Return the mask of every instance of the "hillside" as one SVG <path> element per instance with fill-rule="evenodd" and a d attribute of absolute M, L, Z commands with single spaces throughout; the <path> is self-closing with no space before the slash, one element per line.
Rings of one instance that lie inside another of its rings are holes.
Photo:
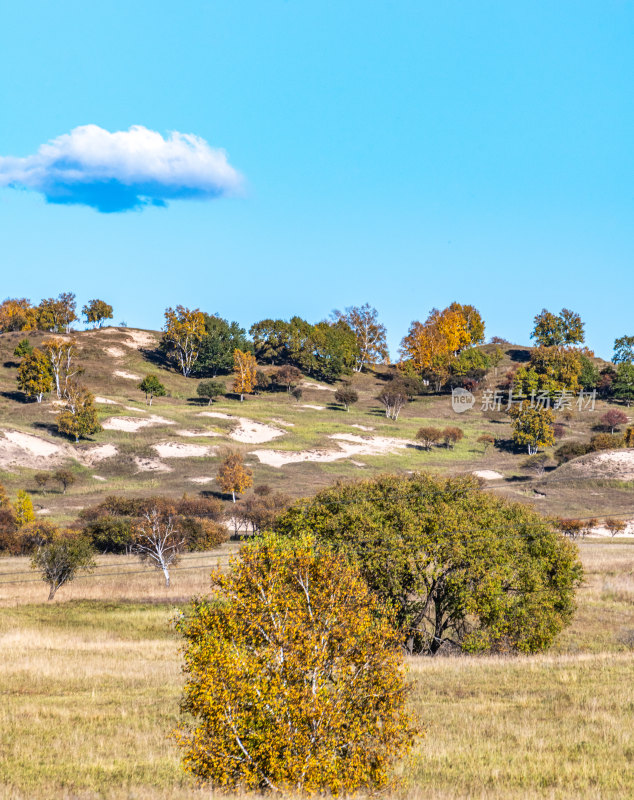
<path fill-rule="evenodd" d="M 24 488 L 32 495 L 36 512 L 64 522 L 75 517 L 80 509 L 109 494 L 143 495 L 218 492 L 215 476 L 222 456 L 228 447 L 242 451 L 254 475 L 255 484 L 267 484 L 295 497 L 308 495 L 340 478 L 359 477 L 383 471 L 427 470 L 445 474 L 477 473 L 494 489 L 550 513 L 566 516 L 626 516 L 631 510 L 634 467 L 628 451 L 620 451 L 617 459 L 589 455 L 533 479 L 520 468 L 526 456 L 509 446 L 510 426 L 506 413 L 481 411 L 482 390 L 493 390 L 511 366 L 527 360 L 531 349 L 504 344 L 504 361 L 488 373 L 471 412 L 456 414 L 449 395 L 421 395 L 405 406 L 397 422 L 388 420 L 376 397 L 389 376 L 389 367 L 351 377 L 352 382 L 360 401 L 347 412 L 332 399 L 335 387 L 305 378 L 299 402 L 283 391 L 248 396 L 242 404 L 234 397 L 223 397 L 209 406 L 196 396 L 197 379 L 185 378 L 165 365 L 155 351 L 161 333 L 125 328 L 107 328 L 75 334 L 79 345 L 78 361 L 84 370 L 81 380 L 96 396 L 102 431 L 77 445 L 57 432 L 55 418 L 60 405 L 53 396 L 39 403 L 27 401 L 16 389 L 16 360 L 12 352 L 24 333 L 0 334 L 0 479 L 11 495 Z M 415 442 L 416 431 L 423 425 L 461 427 L 465 437 L 453 448 L 441 446 L 425 451 Z M 588 439 L 606 405 L 598 400 L 595 410 L 574 411 L 557 445 L 575 439 Z M 33 478 L 37 472 L 53 471 L 63 465 L 71 468 L 78 480 L 65 495 L 52 483 L 39 490 Z M 156 399 L 150 409 L 136 385 L 149 371 L 157 374 L 168 390 L 168 396 Z M 487 433 L 498 441 L 485 452 L 478 438 Z M 34 332 L 28 337 L 35 347 L 45 335 Z M 228 389 L 232 376 L 225 376 Z"/>

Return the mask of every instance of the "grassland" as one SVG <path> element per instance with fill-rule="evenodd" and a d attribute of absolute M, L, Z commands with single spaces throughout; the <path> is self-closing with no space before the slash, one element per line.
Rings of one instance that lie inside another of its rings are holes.
<path fill-rule="evenodd" d="M 209 790 L 196 788 L 180 770 L 177 751 L 168 734 L 177 723 L 180 685 L 179 641 L 170 621 L 188 596 L 205 591 L 209 564 L 218 563 L 218 554 L 192 554 L 203 560 L 184 562 L 167 591 L 158 574 L 125 557 L 101 557 L 101 576 L 80 580 L 60 590 L 54 604 L 42 602 L 47 590 L 41 582 L 6 585 L 0 597 L 0 798 L 51 798 L 136 800 L 211 797 Z M 414 800 L 425 798 L 624 798 L 634 794 L 634 731 L 631 724 L 634 700 L 634 544 L 583 542 L 580 547 L 586 575 L 574 621 L 549 654 L 534 657 L 410 659 L 408 666 L 413 688 L 412 703 L 427 731 L 409 760 L 398 767 L 401 784 L 389 795 Z M 0 561 L 1 581 L 29 578 L 27 559 Z M 129 572 L 128 576 L 105 576 L 105 572 Z"/>

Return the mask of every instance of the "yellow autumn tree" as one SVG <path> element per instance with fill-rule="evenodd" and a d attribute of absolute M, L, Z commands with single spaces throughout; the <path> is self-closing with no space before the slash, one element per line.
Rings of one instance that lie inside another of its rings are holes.
<path fill-rule="evenodd" d="M 232 495 L 233 502 L 236 503 L 236 494 L 241 494 L 253 484 L 252 473 L 245 467 L 243 459 L 240 453 L 236 452 L 230 452 L 226 457 L 220 466 L 217 478 L 219 484 L 224 492 Z"/>
<path fill-rule="evenodd" d="M 25 490 L 18 490 L 15 506 L 15 516 L 16 524 L 20 527 L 32 523 L 35 519 L 35 515 L 32 501 L 30 496 Z"/>
<path fill-rule="evenodd" d="M 426 375 L 435 383 L 437 391 L 448 376 L 450 367 L 461 351 L 465 348 L 481 342 L 484 338 L 484 324 L 478 311 L 472 306 L 455 303 L 443 310 L 432 309 L 425 323 L 413 321 L 407 334 L 402 340 L 400 351 L 402 360 L 401 366 L 407 365 L 418 374 Z"/>
<path fill-rule="evenodd" d="M 235 376 L 233 384 L 233 391 L 240 395 L 240 401 L 242 402 L 244 398 L 244 394 L 252 392 L 256 384 L 256 376 L 257 366 L 255 357 L 252 353 L 234 349 L 234 368 Z"/>
<path fill-rule="evenodd" d="M 194 364 L 198 356 L 200 345 L 205 335 L 205 315 L 198 309 L 191 310 L 179 304 L 176 309 L 168 308 L 164 313 L 165 321 L 162 347 L 178 364 L 182 374 L 186 377 L 190 375 Z"/>
<path fill-rule="evenodd" d="M 268 536 L 243 548 L 228 574 L 218 570 L 212 574 L 213 598 L 194 601 L 178 626 L 184 637 L 185 683 L 181 707 L 186 718 L 176 736 L 183 751 L 183 767 L 197 778 L 221 789 L 285 791 L 305 795 L 321 792 L 331 795 L 350 794 L 361 788 L 376 789 L 387 785 L 393 762 L 407 753 L 415 731 L 406 708 L 407 692 L 402 649 L 396 635 L 358 572 L 344 557 L 321 547 L 306 536 L 299 541 Z"/>
<path fill-rule="evenodd" d="M 0 304 L 0 332 L 23 331 L 33 330 L 37 328 L 37 313 L 35 309 L 27 298 L 21 298 L 17 299 L 8 299 Z"/>

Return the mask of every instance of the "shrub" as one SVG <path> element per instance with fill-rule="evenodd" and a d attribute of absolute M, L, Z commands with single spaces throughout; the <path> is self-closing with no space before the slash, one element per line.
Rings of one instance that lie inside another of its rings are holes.
<path fill-rule="evenodd" d="M 464 437 L 464 433 L 461 429 L 457 427 L 449 426 L 442 431 L 442 437 L 446 447 L 450 447 L 453 448 L 457 442 L 461 441 Z"/>
<path fill-rule="evenodd" d="M 617 434 L 612 434 L 604 433 L 592 436 L 589 447 L 589 451 L 599 451 L 613 449 L 617 449 L 623 446 L 624 440 L 624 436 Z"/>
<path fill-rule="evenodd" d="M 575 547 L 555 530 L 550 522 L 531 509 L 482 491 L 472 478 L 435 479 L 422 474 L 406 477 L 386 475 L 372 480 L 336 486 L 291 507 L 277 522 L 278 533 L 296 537 L 307 531 L 357 564 L 371 589 L 394 608 L 408 650 L 427 653 L 454 647 L 467 651 L 482 650 L 534 652 L 545 649 L 571 620 L 574 608 L 574 591 L 583 575 Z"/>
<path fill-rule="evenodd" d="M 629 421 L 629 417 L 623 412 L 618 409 L 611 409 L 601 416 L 600 420 L 601 424 L 613 434 L 615 429 L 621 425 L 625 424 Z"/>
<path fill-rule="evenodd" d="M 584 521 L 577 519 L 560 518 L 556 520 L 556 524 L 563 534 L 573 539 L 577 538 L 584 534 L 585 526 Z"/>
<path fill-rule="evenodd" d="M 94 548 L 100 552 L 107 553 L 129 553 L 132 546 L 132 528 L 131 519 L 106 515 L 87 523 L 84 528 L 84 534 L 91 541 Z"/>
<path fill-rule="evenodd" d="M 362 787 L 373 789 L 386 785 L 391 764 L 409 749 L 413 731 L 405 710 L 406 690 L 401 652 L 395 636 L 358 573 L 341 558 L 307 540 L 285 543 L 270 537 L 244 547 L 230 574 L 212 573 L 215 601 L 195 600 L 178 626 L 185 639 L 184 653 L 186 681 L 181 707 L 187 718 L 177 737 L 183 750 L 183 766 L 197 778 L 219 788 L 348 794 Z M 284 624 L 279 624 L 279 614 L 283 611 Z"/>
<path fill-rule="evenodd" d="M 421 442 L 422 447 L 426 450 L 431 450 L 432 446 L 440 441 L 444 433 L 440 429 L 429 426 L 424 426 L 419 429 L 416 435 L 416 439 Z"/>
<path fill-rule="evenodd" d="M 564 463 L 580 456 L 585 455 L 590 451 L 590 446 L 585 443 L 577 441 L 572 441 L 561 445 L 554 453 L 555 458 L 560 465 Z"/>
<path fill-rule="evenodd" d="M 199 383 L 196 390 L 198 396 L 208 400 L 210 406 L 215 398 L 226 393 L 226 386 L 221 380 L 204 380 Z"/>
<path fill-rule="evenodd" d="M 627 526 L 625 521 L 620 519 L 612 518 L 608 518 L 604 521 L 604 525 L 609 531 L 612 538 L 625 530 Z"/>
<path fill-rule="evenodd" d="M 495 444 L 495 438 L 488 434 L 484 434 L 477 438 L 477 442 L 483 445 L 483 449 L 485 453 L 489 447 Z"/>
<path fill-rule="evenodd" d="M 348 411 L 350 406 L 358 401 L 359 397 L 357 392 L 349 386 L 342 386 L 337 389 L 334 394 L 334 400 L 338 403 L 344 406 L 345 410 Z"/>

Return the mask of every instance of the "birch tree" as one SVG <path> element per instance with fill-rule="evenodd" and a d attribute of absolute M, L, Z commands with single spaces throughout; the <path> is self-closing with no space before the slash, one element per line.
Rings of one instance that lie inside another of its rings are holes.
<path fill-rule="evenodd" d="M 378 311 L 367 303 L 360 307 L 353 306 L 345 309 L 345 315 L 338 311 L 334 312 L 336 317 L 345 321 L 355 333 L 358 351 L 356 362 L 354 369 L 357 372 L 361 372 L 364 366 L 372 366 L 379 363 L 389 363 L 389 353 L 386 340 L 386 327 L 378 321 Z"/>
<path fill-rule="evenodd" d="M 176 564 L 186 545 L 187 536 L 173 507 L 158 500 L 154 502 L 148 502 L 136 520 L 133 533 L 133 551 L 144 561 L 148 562 L 156 569 L 162 571 L 165 579 L 165 586 L 170 587 L 170 568 Z"/>
<path fill-rule="evenodd" d="M 179 366 L 180 370 L 186 378 L 190 375 L 194 364 L 197 359 L 201 343 L 206 333 L 204 314 L 198 309 L 191 310 L 179 304 L 175 309 L 170 307 L 164 312 L 165 322 L 162 346 L 172 354 Z"/>

